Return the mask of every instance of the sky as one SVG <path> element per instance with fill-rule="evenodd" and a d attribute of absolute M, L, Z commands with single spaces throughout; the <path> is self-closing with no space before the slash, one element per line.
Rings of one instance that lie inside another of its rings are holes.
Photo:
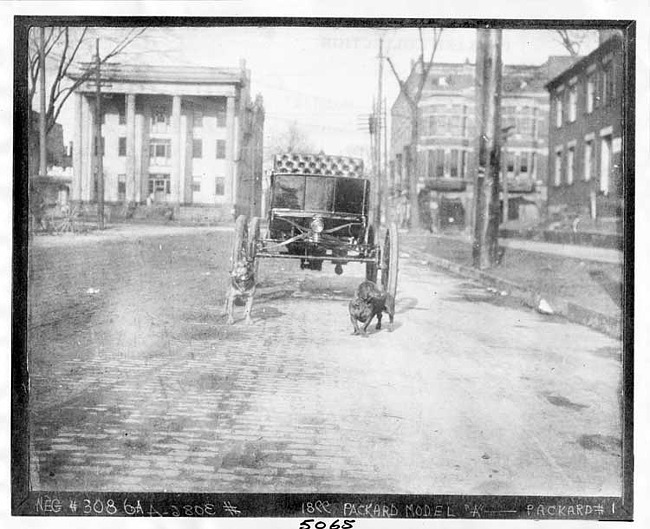
<path fill-rule="evenodd" d="M 263 95 L 266 115 L 265 128 L 265 144 L 269 145 L 294 122 L 314 148 L 328 153 L 364 156 L 369 149 L 369 135 L 362 121 L 371 111 L 378 92 L 379 72 L 379 40 L 383 37 L 384 55 L 392 59 L 400 76 L 407 77 L 411 62 L 419 52 L 418 30 L 414 28 L 272 27 L 149 27 L 142 38 L 135 42 L 115 61 L 123 63 L 237 67 L 243 58 L 252 76 L 252 96 Z M 540 30 L 503 30 L 503 60 L 505 64 L 542 64 L 551 55 L 567 55 L 554 31 Z M 467 28 L 445 28 L 435 58 L 436 62 L 475 62 L 475 29 Z M 124 34 L 125 28 L 97 28 L 89 35 L 88 46 L 79 53 L 80 60 L 90 60 L 95 37 L 99 37 L 102 52 L 110 47 L 112 41 Z M 398 94 L 398 85 L 388 65 L 384 60 L 383 83 L 384 97 L 389 110 Z M 58 120 L 63 124 L 65 141 L 71 141 L 74 116 L 71 98 Z M 588 54 L 597 44 L 597 33 L 588 34 L 581 51 Z M 425 56 L 429 55 L 433 40 L 433 31 L 429 28 L 424 30 Z M 50 75 L 56 64 L 53 56 L 48 63 Z"/>

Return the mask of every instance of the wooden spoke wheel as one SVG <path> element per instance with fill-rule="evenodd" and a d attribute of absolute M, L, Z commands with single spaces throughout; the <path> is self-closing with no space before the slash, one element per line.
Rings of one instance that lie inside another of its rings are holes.
<path fill-rule="evenodd" d="M 391 309 L 394 310 L 397 287 L 398 266 L 399 254 L 398 229 L 395 223 L 390 223 L 386 233 L 384 244 L 382 251 L 381 282 L 382 287 L 389 295 L 389 302 L 392 306 Z"/>
<path fill-rule="evenodd" d="M 378 262 L 366 262 L 366 280 L 371 281 L 376 284 L 377 278 Z M 375 241 L 375 231 L 373 225 L 369 225 L 366 234 L 366 238 L 365 243 L 369 246 L 373 246 Z"/>

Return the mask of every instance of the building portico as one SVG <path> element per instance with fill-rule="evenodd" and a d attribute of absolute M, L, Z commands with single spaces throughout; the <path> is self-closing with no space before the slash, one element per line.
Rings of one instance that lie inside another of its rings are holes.
<path fill-rule="evenodd" d="M 94 138 L 96 96 L 94 82 L 85 82 L 76 91 L 76 123 L 75 134 L 73 200 L 92 203 L 97 200 L 96 155 L 103 154 L 105 201 L 109 203 L 166 203 L 174 206 L 189 205 L 218 207 L 228 216 L 235 205 L 247 199 L 238 194 L 237 178 L 247 177 L 261 180 L 261 175 L 244 175 L 238 166 L 261 169 L 261 152 L 244 149 L 242 136 L 262 135 L 263 111 L 260 97 L 253 104 L 249 98 L 250 74 L 243 66 L 239 69 L 212 68 L 123 66 L 112 70 L 102 84 L 102 140 L 99 146 Z M 246 156 L 260 157 L 260 163 L 247 163 Z"/>

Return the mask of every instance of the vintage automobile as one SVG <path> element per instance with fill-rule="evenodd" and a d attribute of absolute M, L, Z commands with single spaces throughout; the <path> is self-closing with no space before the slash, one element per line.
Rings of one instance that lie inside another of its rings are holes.
<path fill-rule="evenodd" d="M 363 163 L 360 159 L 338 156 L 286 153 L 275 157 L 271 178 L 267 224 L 261 229 L 262 221 L 257 216 L 249 221 L 243 214 L 237 218 L 232 256 L 233 262 L 244 255 L 258 263 L 261 258 L 290 259 L 300 260 L 302 269 L 321 270 L 324 262 L 334 263 L 336 274 L 342 274 L 344 264 L 352 262 L 365 263 L 366 279 L 376 282 L 379 272 L 382 287 L 395 299 L 398 267 L 398 233 L 395 225 L 391 224 L 386 231 L 383 246 L 376 241 L 376 229 L 369 222 L 370 198 L 370 181 L 363 177 Z"/>

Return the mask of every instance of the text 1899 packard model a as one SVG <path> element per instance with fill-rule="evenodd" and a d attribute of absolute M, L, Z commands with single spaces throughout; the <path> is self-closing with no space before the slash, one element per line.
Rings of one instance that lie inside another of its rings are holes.
<path fill-rule="evenodd" d="M 341 274 L 344 265 L 351 262 L 365 263 L 367 279 L 376 283 L 379 272 L 382 287 L 395 299 L 398 263 L 398 236 L 396 226 L 392 223 L 386 231 L 383 246 L 376 242 L 376 228 L 369 222 L 370 200 L 370 181 L 363 177 L 363 163 L 360 159 L 338 156 L 287 153 L 275 157 L 271 178 L 268 213 L 268 225 L 261 231 L 261 219 L 256 217 L 250 221 L 243 215 L 237 218 L 232 258 L 233 263 L 243 257 L 256 263 L 259 258 L 299 259 L 303 269 L 321 270 L 325 261 L 333 263 L 337 274 Z"/>

